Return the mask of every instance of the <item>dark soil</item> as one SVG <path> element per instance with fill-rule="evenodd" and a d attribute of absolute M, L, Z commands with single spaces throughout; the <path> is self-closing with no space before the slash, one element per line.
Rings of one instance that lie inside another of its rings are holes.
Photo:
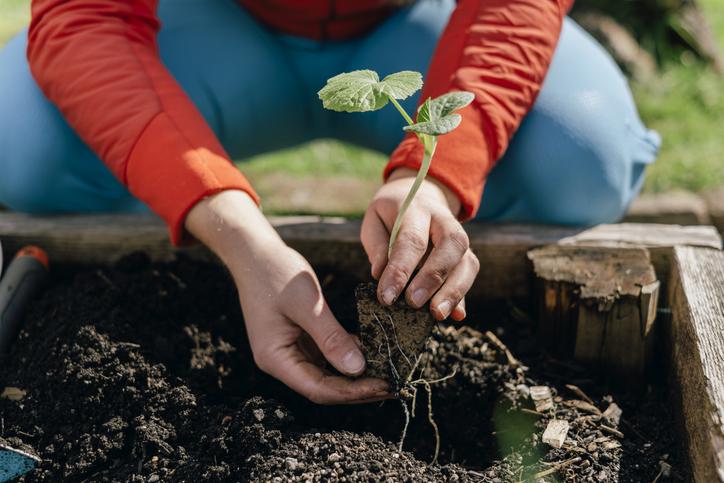
<path fill-rule="evenodd" d="M 432 410 L 441 435 L 441 464 L 428 465 L 436 444 L 428 418 L 427 395 L 420 387 L 403 453 L 397 447 L 405 418 L 399 401 L 349 407 L 320 407 L 305 401 L 253 367 L 233 283 L 219 266 L 182 260 L 166 265 L 151 265 L 143 254 L 124 259 L 113 269 L 55 270 L 53 285 L 31 310 L 26 327 L 9 356 L 0 362 L 0 389 L 13 386 L 28 392 L 20 401 L 0 398 L 0 438 L 17 447 L 32 448 L 43 461 L 24 481 L 329 481 L 434 481 L 519 481 L 566 461 L 570 463 L 544 477 L 546 481 L 651 481 L 671 464 L 670 478 L 686 481 L 688 474 L 677 445 L 662 387 L 656 386 L 642 399 L 613 396 L 623 409 L 622 439 L 601 428 L 609 422 L 571 403 L 580 397 L 564 388 L 571 382 L 587 391 L 601 411 L 611 402 L 579 367 L 558 364 L 539 353 L 522 311 L 502 305 L 482 312 L 469 308 L 475 327 L 442 325 L 434 331 L 421 362 L 427 381 L 456 375 L 432 386 Z M 337 317 L 352 328 L 356 319 L 353 290 L 356 282 L 322 271 L 321 279 Z M 567 419 L 571 426 L 565 446 L 556 450 L 539 441 L 548 419 Z M 555 408 L 536 415 L 527 393 L 532 385 L 550 385 Z M 484 330 L 494 331 L 530 369 L 515 364 Z"/>

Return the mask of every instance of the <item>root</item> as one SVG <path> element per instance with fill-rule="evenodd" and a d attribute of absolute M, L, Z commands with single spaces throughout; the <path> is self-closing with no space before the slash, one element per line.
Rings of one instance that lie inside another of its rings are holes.
<path fill-rule="evenodd" d="M 452 373 L 434 380 L 428 380 L 423 377 L 427 366 L 420 371 L 420 377 L 413 379 L 423 357 L 423 353 L 419 354 L 413 363 L 401 347 L 398 339 L 394 322 L 390 316 L 391 330 L 395 346 L 411 369 L 407 377 L 403 379 L 394 363 L 392 347 L 386 329 L 375 313 L 373 315 L 375 320 L 383 334 L 387 350 L 391 373 L 404 414 L 405 420 L 398 445 L 398 451 L 402 452 L 411 419 L 415 417 L 417 393 L 417 387 L 421 385 L 426 389 L 428 407 L 427 418 L 433 430 L 435 439 L 435 449 L 431 464 L 435 464 L 439 456 L 441 440 L 438 426 L 434 418 L 432 400 L 432 385 L 451 379 L 456 375 L 458 369 L 454 369 Z M 407 400 L 411 400 L 411 411 L 408 405 Z M 382 344 L 377 350 L 382 353 Z"/>
<path fill-rule="evenodd" d="M 403 451 L 403 445 L 406 438 L 407 432 L 411 418 L 409 410 L 405 399 L 401 398 L 399 400 L 403 409 L 405 417 L 405 421 L 398 446 L 398 451 L 401 452 Z"/>
<path fill-rule="evenodd" d="M 436 464 L 439 454 L 440 446 L 440 438 L 439 429 L 435 421 L 433 416 L 432 403 L 432 389 L 429 381 L 423 381 L 423 386 L 424 386 L 428 396 L 428 420 L 430 424 L 433 429 L 435 438 L 435 449 L 433 458 L 431 464 Z"/>

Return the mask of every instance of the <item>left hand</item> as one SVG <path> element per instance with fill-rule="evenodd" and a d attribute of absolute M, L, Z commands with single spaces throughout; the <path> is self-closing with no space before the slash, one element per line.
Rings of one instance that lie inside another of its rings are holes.
<path fill-rule="evenodd" d="M 405 168 L 398 168 L 378 191 L 367 209 L 361 228 L 361 241 L 372 265 L 372 276 L 378 280 L 378 300 L 385 305 L 391 305 L 407 286 L 405 293 L 407 304 L 419 309 L 429 300 L 431 312 L 438 321 L 450 316 L 458 322 L 466 316 L 464 297 L 472 285 L 479 270 L 479 261 L 469 248 L 469 238 L 456 217 L 460 209 L 460 201 L 448 188 L 435 180 L 426 179 L 404 216 L 401 226 L 388 261 L 389 236 L 399 210 L 415 178 L 416 171 Z"/>

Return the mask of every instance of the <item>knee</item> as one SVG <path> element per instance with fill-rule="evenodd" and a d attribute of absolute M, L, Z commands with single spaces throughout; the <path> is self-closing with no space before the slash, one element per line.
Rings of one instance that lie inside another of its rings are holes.
<path fill-rule="evenodd" d="M 622 120 L 612 118 L 605 105 L 594 102 L 580 103 L 573 120 L 549 115 L 544 111 L 532 111 L 524 126 L 525 141 L 517 148 L 522 166 L 521 175 L 526 202 L 536 221 L 569 225 L 588 225 L 618 221 L 625 213 L 630 203 L 640 188 L 645 165 L 654 159 L 658 145 L 656 135 L 644 129 L 634 131 Z M 640 152 L 647 144 L 650 152 Z"/>

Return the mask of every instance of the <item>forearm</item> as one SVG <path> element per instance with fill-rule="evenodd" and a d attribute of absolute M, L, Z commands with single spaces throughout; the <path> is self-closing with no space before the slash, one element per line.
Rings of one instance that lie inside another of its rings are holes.
<path fill-rule="evenodd" d="M 253 200 L 246 192 L 238 190 L 226 190 L 198 202 L 189 212 L 185 221 L 185 228 L 210 249 L 229 267 L 240 267 L 261 250 L 275 249 L 285 244 Z"/>

